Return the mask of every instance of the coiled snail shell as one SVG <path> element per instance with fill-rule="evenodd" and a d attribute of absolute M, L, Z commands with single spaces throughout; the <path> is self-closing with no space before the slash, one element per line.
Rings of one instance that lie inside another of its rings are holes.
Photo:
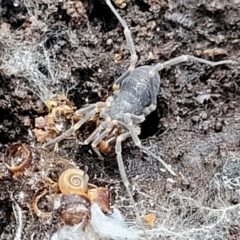
<path fill-rule="evenodd" d="M 30 164 L 32 160 L 32 153 L 30 149 L 24 144 L 18 143 L 10 145 L 8 148 L 7 148 L 4 160 L 5 162 L 6 167 L 13 173 L 16 173 L 24 171 L 25 168 L 30 165 Z"/>
<path fill-rule="evenodd" d="M 58 185 L 61 192 L 66 195 L 69 194 L 75 194 L 83 196 L 88 199 L 89 199 L 88 195 L 87 194 L 87 190 L 89 177 L 86 173 L 85 171 L 78 169 L 69 169 L 63 172 L 62 172 L 58 180 Z"/>

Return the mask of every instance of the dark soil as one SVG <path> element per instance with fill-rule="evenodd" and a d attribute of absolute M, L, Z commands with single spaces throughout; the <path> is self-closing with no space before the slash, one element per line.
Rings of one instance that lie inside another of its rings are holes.
<path fill-rule="evenodd" d="M 175 179 L 167 172 L 163 172 L 161 164 L 143 153 L 129 141 L 123 144 L 123 158 L 134 196 L 141 216 L 153 211 L 156 215 L 155 225 L 149 233 L 150 239 L 240 239 L 239 213 L 240 195 L 240 69 L 239 64 L 213 67 L 198 63 L 188 62 L 161 71 L 161 87 L 159 93 L 157 110 L 150 114 L 141 127 L 142 131 L 141 135 L 142 143 L 166 161 L 178 175 Z M 25 143 L 33 147 L 41 147 L 32 131 L 35 127 L 35 118 L 46 115 L 48 111 L 44 104 L 55 94 L 65 93 L 78 110 L 87 103 L 94 103 L 101 100 L 112 94 L 112 84 L 129 66 L 129 52 L 121 25 L 103 0 L 91 0 L 82 2 L 63 0 L 54 1 L 36 0 L 1 0 L 0 5 L 1 12 L 0 45 L 1 56 L 0 61 L 0 153 L 0 239 L 13 239 L 17 226 L 17 221 L 14 217 L 13 207 L 15 200 L 24 209 L 24 231 L 21 239 L 30 239 L 33 233 L 34 239 L 46 239 L 59 227 L 58 223 L 47 223 L 37 217 L 19 199 L 20 192 L 27 191 L 22 178 L 13 178 L 3 163 L 5 149 L 11 144 L 17 142 Z M 116 0 L 116 9 L 130 27 L 139 59 L 137 65 L 153 65 L 181 55 L 187 54 L 215 61 L 229 59 L 239 62 L 240 24 L 240 2 L 236 0 L 227 1 L 215 0 L 187 0 L 183 1 L 147 0 Z M 107 155 L 104 161 L 99 161 L 89 146 L 80 146 L 74 138 L 60 142 L 58 156 L 71 160 L 81 168 L 88 166 L 91 183 L 111 189 L 112 195 L 112 203 L 119 208 L 128 221 L 135 218 L 122 182 L 114 154 Z M 86 139 L 95 128 L 94 123 L 81 128 L 77 136 L 79 140 Z M 71 121 L 66 119 L 64 127 L 69 129 Z M 47 65 L 47 56 L 51 60 L 51 64 Z M 53 79 L 49 83 L 44 79 Z M 52 152 L 51 147 L 45 153 Z M 217 212 L 213 209 L 222 209 Z"/>

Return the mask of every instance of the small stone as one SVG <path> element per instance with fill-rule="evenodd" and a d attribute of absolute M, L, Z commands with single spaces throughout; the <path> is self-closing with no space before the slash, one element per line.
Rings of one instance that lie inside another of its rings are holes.
<path fill-rule="evenodd" d="M 198 115 L 194 115 L 196 116 L 193 116 L 191 120 L 193 120 L 191 121 L 195 123 L 199 122 L 200 118 Z"/>
<path fill-rule="evenodd" d="M 208 115 L 206 111 L 202 111 L 200 114 L 200 117 L 204 120 L 206 120 L 208 117 Z"/>

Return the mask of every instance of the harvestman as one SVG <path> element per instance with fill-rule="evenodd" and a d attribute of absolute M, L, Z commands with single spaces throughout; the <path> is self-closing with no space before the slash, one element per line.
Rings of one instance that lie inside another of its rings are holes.
<path fill-rule="evenodd" d="M 101 159 L 102 157 L 97 147 L 101 140 L 107 137 L 111 136 L 114 128 L 121 128 L 124 132 L 116 138 L 115 150 L 120 173 L 130 199 L 137 217 L 141 224 L 140 215 L 137 209 L 131 192 L 129 186 L 130 185 L 125 171 L 121 153 L 122 149 L 121 143 L 131 136 L 135 145 L 154 158 L 161 162 L 161 163 L 172 175 L 176 176 L 175 171 L 159 157 L 142 145 L 138 136 L 140 133 L 140 129 L 139 124 L 145 120 L 145 116 L 147 115 L 156 109 L 157 97 L 160 85 L 160 77 L 158 72 L 165 68 L 184 62 L 193 61 L 214 66 L 225 64 L 233 64 L 236 62 L 229 60 L 214 62 L 189 55 L 183 55 L 172 59 L 163 63 L 159 63 L 154 66 L 143 66 L 135 68 L 138 59 L 131 33 L 126 23 L 113 6 L 110 0 L 105 1 L 120 22 L 123 27 L 126 40 L 131 54 L 130 61 L 130 65 L 127 71 L 115 81 L 114 88 L 116 89 L 120 89 L 117 95 L 108 97 L 106 102 L 99 102 L 95 103 L 76 111 L 76 115 L 81 115 L 86 114 L 74 126 L 58 137 L 45 144 L 44 147 L 57 143 L 74 133 L 77 130 L 91 117 L 97 113 L 102 121 L 96 129 L 84 142 L 85 145 L 91 143 L 94 150 Z"/>

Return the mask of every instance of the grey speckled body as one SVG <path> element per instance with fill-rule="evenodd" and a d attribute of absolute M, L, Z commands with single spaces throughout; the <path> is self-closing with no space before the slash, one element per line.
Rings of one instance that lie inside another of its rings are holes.
<path fill-rule="evenodd" d="M 127 77 L 123 80 L 121 84 L 121 88 L 119 93 L 116 97 L 113 104 L 110 108 L 107 113 L 112 119 L 118 120 L 123 122 L 125 113 L 128 113 L 136 115 L 140 115 L 144 114 L 144 109 L 148 107 L 154 102 L 156 102 L 156 97 L 158 93 L 160 85 L 160 77 L 158 73 L 157 73 L 152 80 L 153 82 L 152 84 L 155 95 L 153 96 L 151 89 L 151 84 L 150 80 L 149 73 L 153 66 L 142 66 L 137 68 Z"/>

